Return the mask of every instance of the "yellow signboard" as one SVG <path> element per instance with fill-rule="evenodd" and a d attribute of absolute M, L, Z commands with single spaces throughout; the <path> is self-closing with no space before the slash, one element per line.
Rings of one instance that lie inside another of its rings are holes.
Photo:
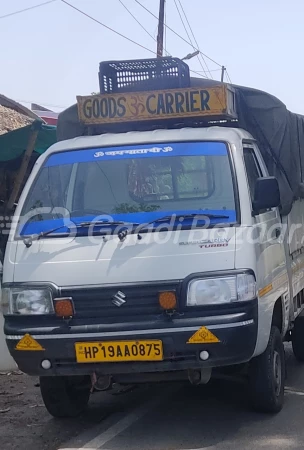
<path fill-rule="evenodd" d="M 190 338 L 187 343 L 192 344 L 203 343 L 207 344 L 214 343 L 219 343 L 220 341 L 212 332 L 205 327 L 201 327 L 200 329 L 193 334 Z"/>
<path fill-rule="evenodd" d="M 41 351 L 45 350 L 31 335 L 27 334 L 25 334 L 22 339 L 18 342 L 15 349 L 17 350 L 24 351 Z"/>
<path fill-rule="evenodd" d="M 230 106 L 232 96 L 232 92 L 224 85 L 202 89 L 198 87 L 182 89 L 175 89 L 160 91 L 153 91 L 129 93 L 109 94 L 77 97 L 79 120 L 85 124 L 108 124 L 112 123 L 170 119 L 183 119 L 193 117 L 216 116 L 220 117 L 232 115 L 232 110 Z"/>

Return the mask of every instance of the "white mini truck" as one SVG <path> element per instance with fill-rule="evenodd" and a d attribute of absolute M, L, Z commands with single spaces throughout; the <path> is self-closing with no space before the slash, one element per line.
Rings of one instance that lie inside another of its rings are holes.
<path fill-rule="evenodd" d="M 233 123 L 226 115 L 224 127 L 210 122 L 215 111 L 229 109 L 229 96 L 235 97 L 236 88 L 221 85 L 167 89 L 163 90 L 143 92 L 140 101 L 147 112 L 135 117 L 131 106 L 137 95 L 107 93 L 79 100 L 79 119 L 85 130 L 116 121 L 114 132 L 61 140 L 39 157 L 20 199 L 5 254 L 2 301 L 7 345 L 20 370 L 30 375 L 39 376 L 42 396 L 48 410 L 54 417 L 75 416 L 85 410 L 92 388 L 108 390 L 114 382 L 123 384 L 159 381 L 189 380 L 193 384 L 207 383 L 212 374 L 227 367 L 241 368 L 247 378 L 254 407 L 260 411 L 278 412 L 283 405 L 285 375 L 284 340 L 292 340 L 295 357 L 304 361 L 304 329 L 301 314 L 304 302 L 303 251 L 304 200 L 293 193 L 287 206 L 284 184 L 269 168 L 274 167 L 288 181 L 289 174 L 272 152 L 271 162 L 252 134 L 243 129 L 233 113 Z M 149 130 L 149 118 L 159 126 Z M 122 132 L 127 125 L 132 131 Z"/>

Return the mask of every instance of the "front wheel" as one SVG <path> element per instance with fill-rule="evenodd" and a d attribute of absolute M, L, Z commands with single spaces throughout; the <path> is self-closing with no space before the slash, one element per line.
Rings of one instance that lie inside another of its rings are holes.
<path fill-rule="evenodd" d="M 88 403 L 90 395 L 90 376 L 73 376 L 69 377 L 57 376 L 52 377 L 40 377 L 40 388 L 42 397 L 46 408 L 51 415 L 56 418 L 60 418 L 77 417 L 84 411 Z"/>
<path fill-rule="evenodd" d="M 279 329 L 274 326 L 271 329 L 269 341 L 265 352 L 251 361 L 249 371 L 249 380 L 250 392 L 254 409 L 260 412 L 273 413 L 278 413 L 282 408 L 284 400 L 285 368 L 285 357 L 284 348 L 281 335 Z"/>

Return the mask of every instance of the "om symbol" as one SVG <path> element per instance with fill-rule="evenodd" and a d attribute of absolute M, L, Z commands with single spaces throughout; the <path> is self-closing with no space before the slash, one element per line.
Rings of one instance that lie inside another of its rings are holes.
<path fill-rule="evenodd" d="M 131 114 L 135 117 L 137 117 L 145 112 L 145 107 L 143 97 L 139 95 L 133 95 L 131 96 L 132 102 L 131 101 L 129 109 L 130 107 Z"/>

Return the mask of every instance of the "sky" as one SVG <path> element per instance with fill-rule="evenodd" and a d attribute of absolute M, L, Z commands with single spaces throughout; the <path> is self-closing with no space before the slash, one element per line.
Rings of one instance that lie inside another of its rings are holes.
<path fill-rule="evenodd" d="M 59 0 L 35 9 L 1 19 L 4 15 L 41 3 L 47 0 L 0 0 L 0 89 L 0 93 L 30 106 L 30 101 L 44 105 L 58 112 L 76 102 L 76 95 L 85 95 L 99 90 L 98 78 L 99 62 L 108 60 L 131 59 L 153 57 L 152 53 L 126 40 L 79 13 Z M 303 49 L 304 37 L 303 14 L 304 16 L 304 0 L 180 0 L 186 13 L 201 51 L 218 63 L 226 66 L 232 83 L 264 90 L 276 96 L 285 103 L 290 110 L 304 115 L 303 91 L 304 69 Z M 71 4 L 151 50 L 156 52 L 156 43 L 135 21 L 118 0 L 68 0 Z M 137 4 L 135 0 L 121 0 L 152 35 L 157 36 L 157 20 Z M 177 57 L 183 57 L 194 50 L 169 30 L 166 34 L 166 47 L 170 54 Z M 177 0 L 166 0 L 166 21 L 171 28 L 188 40 L 176 7 Z M 140 0 L 142 4 L 156 15 L 158 14 L 159 0 Z M 213 78 L 219 79 L 221 67 L 206 59 Z M 193 71 L 203 71 L 198 58 L 194 58 L 188 62 Z"/>

